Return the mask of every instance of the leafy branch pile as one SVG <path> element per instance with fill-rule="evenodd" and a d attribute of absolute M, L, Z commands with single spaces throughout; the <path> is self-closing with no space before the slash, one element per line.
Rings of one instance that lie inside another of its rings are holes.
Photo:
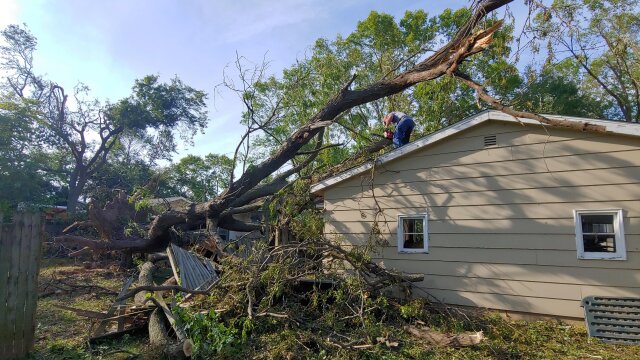
<path fill-rule="evenodd" d="M 321 237 L 322 221 L 318 211 L 309 207 L 310 199 L 304 185 L 299 182 L 289 189 L 278 207 L 279 215 L 272 226 L 281 226 L 282 221 L 288 222 L 294 237 L 299 241 L 270 247 L 268 237 L 254 243 L 246 258 L 230 255 L 223 256 L 220 261 L 223 270 L 219 281 L 208 296 L 200 296 L 187 306 L 175 308 L 193 345 L 195 358 L 225 357 L 230 358 L 245 356 L 260 358 L 339 358 L 362 356 L 376 358 L 385 353 L 406 357 L 405 351 L 429 351 L 422 340 L 411 337 L 403 327 L 418 322 L 430 322 L 430 316 L 443 316 L 448 310 L 439 306 L 433 306 L 425 300 L 399 300 L 388 296 L 383 289 L 396 285 L 410 292 L 410 278 L 379 267 L 370 259 L 376 248 L 377 237 L 373 235 L 367 245 L 346 250 L 337 242 Z"/>

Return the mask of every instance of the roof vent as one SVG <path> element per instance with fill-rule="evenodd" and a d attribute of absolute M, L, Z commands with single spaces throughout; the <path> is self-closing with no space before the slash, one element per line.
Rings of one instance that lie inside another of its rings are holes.
<path fill-rule="evenodd" d="M 489 136 L 484 136 L 484 147 L 495 146 L 497 145 L 497 140 L 496 135 L 487 135 Z"/>

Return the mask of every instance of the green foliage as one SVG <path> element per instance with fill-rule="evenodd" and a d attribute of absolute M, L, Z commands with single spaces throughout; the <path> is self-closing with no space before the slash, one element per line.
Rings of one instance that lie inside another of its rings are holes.
<path fill-rule="evenodd" d="M 324 223 L 321 211 L 313 209 L 305 209 L 294 217 L 291 222 L 290 227 L 296 238 L 302 241 L 307 241 L 319 238 L 323 233 Z"/>
<path fill-rule="evenodd" d="M 148 158 L 145 150 L 146 144 L 128 133 L 124 133 L 118 140 L 109 154 L 106 162 L 102 167 L 98 176 L 93 176 L 86 186 L 86 194 L 101 203 L 105 203 L 113 197 L 113 189 L 122 190 L 128 194 L 132 194 L 148 183 L 153 178 L 160 175 L 154 164 L 155 160 Z M 146 197 L 155 197 L 148 190 Z"/>
<path fill-rule="evenodd" d="M 168 83 L 161 83 L 158 75 L 148 75 L 141 79 L 136 80 L 132 88 L 132 95 L 112 105 L 107 106 L 106 117 L 112 122 L 114 127 L 129 130 L 132 134 L 136 134 L 148 144 L 153 156 L 157 158 L 165 158 L 176 150 L 176 133 L 180 134 L 183 141 L 189 141 L 198 130 L 203 130 L 207 124 L 206 103 L 206 94 L 185 84 L 177 77 L 172 78 Z"/>
<path fill-rule="evenodd" d="M 345 84 L 353 74 L 357 75 L 350 88 L 356 89 L 364 87 L 384 78 L 389 78 L 410 68 L 448 41 L 470 14 L 470 10 L 465 8 L 456 11 L 448 10 L 437 16 L 431 16 L 422 10 L 408 11 L 399 20 L 390 15 L 373 11 L 367 18 L 359 22 L 356 29 L 346 36 L 338 36 L 334 39 L 318 39 L 311 49 L 309 57 L 284 70 L 281 77 L 261 78 L 245 96 L 251 110 L 245 113 L 245 119 L 263 119 L 275 113 L 276 117 L 265 126 L 269 134 L 254 138 L 252 146 L 262 157 L 266 157 L 297 128 L 313 117 Z M 345 144 L 322 151 L 311 168 L 329 166 L 341 163 L 351 154 L 365 147 L 382 134 L 381 118 L 389 111 L 398 110 L 413 115 L 417 122 L 417 130 L 413 138 L 432 132 L 484 109 L 478 108 L 474 92 L 451 77 L 443 77 L 434 81 L 424 82 L 413 88 L 392 96 L 359 106 L 341 115 L 337 120 L 338 125 L 330 127 L 324 134 L 325 144 Z M 493 44 L 488 50 L 474 56 L 460 66 L 461 70 L 472 74 L 474 78 L 486 84 L 490 90 L 508 101 L 523 83 L 517 68 L 507 62 L 511 49 L 513 26 L 507 23 L 496 35 Z M 483 26 L 488 26 L 498 19 L 490 18 Z M 313 144 L 308 144 L 302 151 L 310 150 Z"/>
<path fill-rule="evenodd" d="M 399 308 L 401 316 L 406 319 L 418 319 L 424 317 L 425 307 L 428 303 L 423 299 L 414 299 L 400 306 Z"/>
<path fill-rule="evenodd" d="M 516 108 L 537 113 L 550 114 L 560 114 L 571 116 L 598 118 L 606 117 L 607 111 L 613 104 L 609 101 L 595 97 L 591 94 L 580 90 L 580 84 L 575 63 L 569 59 L 562 62 L 546 68 L 538 72 L 532 68 L 527 69 L 526 75 L 527 79 L 526 87 L 518 91 L 513 101 Z"/>
<path fill-rule="evenodd" d="M 157 75 L 151 75 L 135 81 L 131 95 L 113 104 L 104 104 L 90 96 L 89 87 L 79 82 L 72 90 L 36 75 L 33 60 L 38 40 L 25 27 L 11 25 L 0 32 L 6 43 L 0 47 L 0 68 L 3 72 L 3 78 L 0 82 L 0 112 L 2 116 L 18 120 L 25 136 L 11 138 L 21 146 L 14 146 L 34 164 L 35 172 L 25 161 L 17 167 L 17 174 L 36 175 L 33 179 L 42 179 L 49 184 L 63 184 L 67 189 L 67 203 L 69 212 L 73 212 L 80 197 L 87 194 L 100 196 L 105 193 L 105 188 L 123 183 L 130 188 L 134 186 L 133 181 L 139 181 L 159 159 L 169 159 L 176 150 L 176 137 L 180 136 L 183 141 L 190 141 L 197 131 L 205 128 L 207 123 L 206 104 L 206 94 L 185 84 L 177 77 L 162 83 Z M 137 149 L 137 158 L 129 151 L 121 151 L 124 137 L 135 139 L 144 146 Z M 136 169 L 126 174 L 118 169 L 118 165 L 132 165 Z M 35 201 L 36 195 L 25 195 Z M 114 159 L 118 154 L 125 157 Z M 73 97 L 73 106 L 68 100 Z"/>
<path fill-rule="evenodd" d="M 130 237 L 144 237 L 146 234 L 146 230 L 139 224 L 133 221 L 129 221 L 127 225 L 124 230 L 124 235 Z"/>
<path fill-rule="evenodd" d="M 546 68 L 571 61 L 578 70 L 572 80 L 579 85 L 580 92 L 605 106 L 605 117 L 637 122 L 640 120 L 640 51 L 640 2 L 636 0 L 555 0 L 549 7 L 539 5 L 532 28 L 541 42 L 546 42 Z"/>
<path fill-rule="evenodd" d="M 193 359 L 209 359 L 214 357 L 220 359 L 233 359 L 241 350 L 242 340 L 245 336 L 245 329 L 248 325 L 243 326 L 242 336 L 238 335 L 239 331 L 232 326 L 226 325 L 219 317 L 214 310 L 202 312 L 193 312 L 188 308 L 174 307 L 174 310 L 180 318 L 185 326 L 185 330 L 194 346 Z"/>
<path fill-rule="evenodd" d="M 204 202 L 214 197 L 228 187 L 232 166 L 232 159 L 224 155 L 212 154 L 202 157 L 194 155 L 188 155 L 169 167 L 165 172 L 168 175 L 165 183 L 165 188 L 160 190 L 167 195 L 179 195 L 196 202 Z"/>
<path fill-rule="evenodd" d="M 36 119 L 37 115 L 32 109 L 28 102 L 13 100 L 6 96 L 0 96 L 0 212 L 6 212 L 11 210 L 21 203 L 41 204 L 42 205 L 55 203 L 57 199 L 57 188 L 51 183 L 56 180 L 47 176 L 43 171 L 45 159 L 40 156 L 38 135 Z"/>

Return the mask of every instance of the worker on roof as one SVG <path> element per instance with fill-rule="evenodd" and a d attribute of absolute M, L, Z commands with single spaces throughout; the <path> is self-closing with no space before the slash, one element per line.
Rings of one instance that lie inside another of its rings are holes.
<path fill-rule="evenodd" d="M 390 140 L 393 140 L 394 147 L 397 148 L 407 144 L 410 140 L 410 136 L 415 126 L 414 120 L 405 113 L 393 111 L 386 115 L 383 120 L 385 127 L 385 137 Z M 395 127 L 395 132 L 388 128 L 393 124 Z"/>

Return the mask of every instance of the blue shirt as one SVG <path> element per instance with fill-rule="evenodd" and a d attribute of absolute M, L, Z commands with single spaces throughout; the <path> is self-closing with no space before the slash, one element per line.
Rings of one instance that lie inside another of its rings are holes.
<path fill-rule="evenodd" d="M 393 138 L 393 143 L 395 148 L 397 148 L 407 144 L 410 140 L 410 136 L 415 126 L 415 123 L 413 119 L 404 113 L 400 112 L 393 112 L 391 113 L 393 116 L 392 121 L 395 125 L 395 132 Z"/>

